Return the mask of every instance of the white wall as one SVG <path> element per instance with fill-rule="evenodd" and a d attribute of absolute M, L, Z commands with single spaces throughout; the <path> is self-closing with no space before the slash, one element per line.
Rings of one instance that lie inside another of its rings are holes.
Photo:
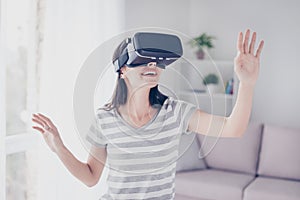
<path fill-rule="evenodd" d="M 146 1 L 146 0 L 142 1 L 138 0 L 126 0 L 125 12 L 126 16 L 125 27 L 127 29 L 131 29 L 141 27 L 160 27 L 179 31 L 185 33 L 189 33 L 185 31 L 189 30 L 189 25 L 190 24 L 186 23 L 189 16 L 189 0 L 186 1 L 182 0 L 163 0 L 165 1 L 157 0 L 150 0 Z"/>
<path fill-rule="evenodd" d="M 300 97 L 297 80 L 299 76 L 300 72 L 298 57 L 298 47 L 300 43 L 299 35 L 300 31 L 300 15 L 299 11 L 300 1 L 261 1 L 257 0 L 247 1 L 220 1 L 217 3 L 214 1 L 192 1 L 190 6 L 191 10 L 190 27 L 191 25 L 191 36 L 201 31 L 207 31 L 218 36 L 218 45 L 215 54 L 215 58 L 232 58 L 235 54 L 235 41 L 238 31 L 244 30 L 248 27 L 258 32 L 259 39 L 265 39 L 265 46 L 261 58 L 261 70 L 255 93 L 252 116 L 252 120 L 285 126 L 300 127 L 300 105 L 299 107 Z M 197 23 L 197 26 L 192 25 Z"/>
<path fill-rule="evenodd" d="M 265 39 L 265 46 L 261 58 L 261 70 L 255 91 L 252 115 L 252 120 L 255 121 L 293 127 L 300 127 L 300 95 L 298 87 L 298 79 L 300 72 L 298 57 L 300 41 L 300 11 L 299 13 L 300 2 L 296 0 L 262 1 L 257 0 L 247 1 L 234 0 L 224 1 L 190 0 L 143 1 L 137 0 L 128 0 L 126 4 L 126 29 L 131 29 L 137 27 L 157 26 L 176 30 L 187 34 L 193 37 L 202 32 L 206 32 L 217 37 L 216 48 L 210 52 L 214 59 L 233 59 L 236 53 L 236 43 L 237 33 L 248 28 L 258 33 L 258 40 Z"/>

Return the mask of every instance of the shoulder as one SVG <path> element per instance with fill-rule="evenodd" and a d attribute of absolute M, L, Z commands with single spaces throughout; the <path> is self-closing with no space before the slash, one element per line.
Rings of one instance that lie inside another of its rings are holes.
<path fill-rule="evenodd" d="M 194 106 L 196 106 L 192 104 L 183 100 L 178 99 L 173 97 L 168 97 L 164 103 L 164 105 L 163 105 L 165 109 L 170 110 L 182 109 L 187 107 Z"/>
<path fill-rule="evenodd" d="M 96 118 L 99 119 L 103 119 L 108 118 L 113 116 L 114 110 L 115 109 L 109 109 L 111 110 L 104 108 L 106 107 L 101 107 L 97 109 L 95 115 L 96 113 Z"/>

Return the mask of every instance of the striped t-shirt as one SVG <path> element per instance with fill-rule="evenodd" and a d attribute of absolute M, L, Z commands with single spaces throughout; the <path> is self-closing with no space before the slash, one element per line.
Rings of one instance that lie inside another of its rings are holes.
<path fill-rule="evenodd" d="M 98 109 L 96 115 L 96 119 L 89 129 L 86 139 L 90 143 L 98 147 L 105 147 L 107 151 L 107 158 L 106 163 L 109 167 L 108 178 L 107 177 L 108 191 L 99 199 L 103 200 L 134 199 L 164 199 L 169 200 L 174 198 L 176 163 L 178 158 L 179 142 L 182 133 L 189 134 L 188 127 L 188 120 L 197 108 L 195 105 L 169 96 L 159 108 L 158 111 L 151 120 L 140 128 L 135 128 L 123 119 L 115 108 L 109 111 Z"/>

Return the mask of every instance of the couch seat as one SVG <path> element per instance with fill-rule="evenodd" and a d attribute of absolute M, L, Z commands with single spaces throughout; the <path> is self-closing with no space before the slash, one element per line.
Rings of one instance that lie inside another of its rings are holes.
<path fill-rule="evenodd" d="M 300 194 L 300 182 L 291 180 L 280 179 L 276 178 L 262 177 L 258 177 L 245 189 L 244 200 L 264 200 L 268 199 L 277 200 L 299 200 Z"/>
<path fill-rule="evenodd" d="M 175 190 L 176 194 L 186 196 L 202 199 L 206 199 L 221 200 L 227 199 L 234 200 L 242 200 L 244 188 L 254 179 L 253 175 L 244 174 L 235 172 L 226 171 L 214 169 L 206 169 L 202 170 L 199 170 L 183 172 L 179 172 L 176 174 L 175 185 Z"/>

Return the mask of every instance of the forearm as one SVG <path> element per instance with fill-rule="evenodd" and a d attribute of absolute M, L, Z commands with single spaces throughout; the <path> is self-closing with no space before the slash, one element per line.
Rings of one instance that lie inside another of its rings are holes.
<path fill-rule="evenodd" d="M 86 163 L 81 162 L 76 158 L 74 156 L 65 146 L 63 146 L 56 152 L 58 156 L 63 163 L 70 172 L 73 175 L 78 179 L 88 186 L 90 186 L 94 185 L 95 179 L 91 170 L 88 164 Z"/>
<path fill-rule="evenodd" d="M 234 137 L 238 137 L 242 136 L 245 131 L 246 131 L 249 121 L 251 113 L 253 96 L 254 90 L 254 85 L 248 85 L 241 83 L 240 82 L 239 86 L 236 104 L 235 105 L 230 116 L 227 118 L 225 127 L 224 128 L 225 132 L 226 130 L 230 133 L 233 134 Z"/>

